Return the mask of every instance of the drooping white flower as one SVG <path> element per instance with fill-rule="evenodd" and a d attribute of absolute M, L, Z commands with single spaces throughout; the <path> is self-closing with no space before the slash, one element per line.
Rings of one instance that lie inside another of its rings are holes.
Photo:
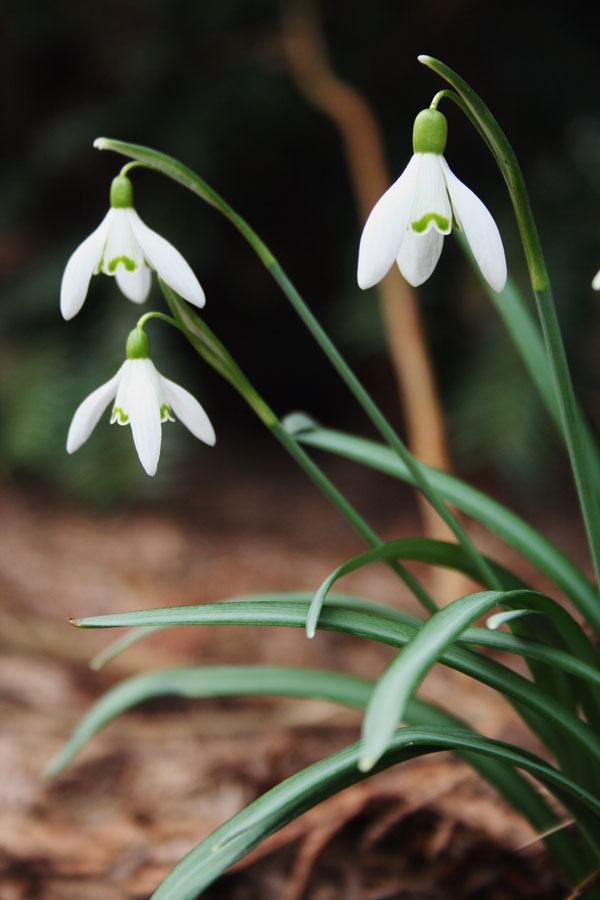
<path fill-rule="evenodd" d="M 592 282 L 592 288 L 597 291 L 600 291 L 600 269 L 596 274 Z"/>
<path fill-rule="evenodd" d="M 61 285 L 60 306 L 63 317 L 68 320 L 77 314 L 85 301 L 91 276 L 103 272 L 108 275 L 114 275 L 121 291 L 136 304 L 147 300 L 151 282 L 151 270 L 155 270 L 162 280 L 185 299 L 196 306 L 203 307 L 205 303 L 204 292 L 188 263 L 169 242 L 145 225 L 133 207 L 133 194 L 131 182 L 126 176 L 116 176 L 111 185 L 111 207 L 99 226 L 72 254 L 65 268 Z"/>
<path fill-rule="evenodd" d="M 200 404 L 189 392 L 160 374 L 149 357 L 149 342 L 144 330 L 137 328 L 129 334 L 127 345 L 127 358 L 113 378 L 90 394 L 80 405 L 75 413 L 69 429 L 66 448 L 69 453 L 76 451 L 89 437 L 109 403 L 114 400 L 110 423 L 131 424 L 134 443 L 141 463 L 148 475 L 153 476 L 156 472 L 160 452 L 162 431 L 161 422 L 174 421 L 173 413 L 177 416 L 193 435 L 211 446 L 215 444 L 216 438 L 212 425 Z"/>
<path fill-rule="evenodd" d="M 372 287 L 386 275 L 395 260 L 407 281 L 415 287 L 426 281 L 434 270 L 442 250 L 444 236 L 450 233 L 453 224 L 464 232 L 475 259 L 484 277 L 495 291 L 500 292 L 504 287 L 507 275 L 506 261 L 502 242 L 496 223 L 482 201 L 452 173 L 443 155 L 447 134 L 446 118 L 438 110 L 428 109 L 421 112 L 416 118 L 413 135 L 414 154 L 400 177 L 381 197 L 369 215 L 361 236 L 358 264 L 358 285 L 364 289 Z"/>

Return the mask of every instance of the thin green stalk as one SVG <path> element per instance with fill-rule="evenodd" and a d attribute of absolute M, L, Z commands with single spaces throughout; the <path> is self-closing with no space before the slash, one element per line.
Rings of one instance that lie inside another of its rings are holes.
<path fill-rule="evenodd" d="M 547 268 L 526 187 L 517 159 L 507 138 L 487 107 L 467 83 L 443 63 L 428 56 L 419 56 L 419 61 L 430 68 L 447 81 L 457 93 L 444 92 L 444 96 L 451 98 L 460 107 L 477 129 L 493 155 L 506 183 L 515 213 L 524 249 L 558 401 L 563 429 L 596 576 L 596 581 L 600 583 L 600 513 L 590 470 L 590 461 L 584 438 L 555 307 Z"/>
<path fill-rule="evenodd" d="M 273 261 L 267 268 L 321 348 L 388 445 L 393 449 L 408 469 L 415 485 L 423 494 L 454 535 L 459 543 L 474 562 L 485 583 L 496 589 L 500 589 L 500 584 L 484 558 L 475 547 L 458 521 L 448 508 L 428 479 L 422 466 L 413 456 L 342 357 L 306 305 L 302 298 L 277 261 Z"/>
<path fill-rule="evenodd" d="M 414 484 L 423 494 L 454 535 L 465 551 L 470 556 L 485 582 L 494 588 L 501 588 L 493 573 L 460 524 L 429 481 L 422 466 L 413 456 L 368 393 L 361 384 L 318 322 L 271 252 L 248 224 L 211 188 L 194 172 L 169 156 L 145 147 L 105 138 L 98 138 L 93 145 L 99 149 L 109 149 L 134 158 L 139 163 L 164 174 L 186 187 L 225 215 L 248 242 L 279 286 L 313 337 L 381 435 L 410 471 Z"/>
<path fill-rule="evenodd" d="M 160 286 L 177 325 L 197 352 L 222 375 L 228 380 L 281 444 L 317 486 L 371 547 L 381 547 L 384 543 L 352 505 L 334 485 L 289 432 L 284 427 L 275 414 L 250 383 L 224 346 L 200 318 L 190 310 L 182 299 L 167 285 L 160 280 Z M 434 600 L 416 578 L 395 559 L 388 564 L 429 612 L 435 612 L 438 607 Z"/>

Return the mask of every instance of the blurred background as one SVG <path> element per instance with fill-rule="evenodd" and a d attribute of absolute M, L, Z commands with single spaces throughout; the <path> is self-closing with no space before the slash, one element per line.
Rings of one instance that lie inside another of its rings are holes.
<path fill-rule="evenodd" d="M 331 121 L 308 103 L 293 80 L 282 42 L 282 22 L 295 4 L 272 0 L 222 0 L 218 3 L 148 0 L 86 4 L 26 1 L 13 7 L 1 34 L 3 164 L 0 191 L 1 364 L 0 461 L 5 475 L 95 506 L 162 496 L 176 489 L 181 466 L 193 459 L 194 472 L 213 466 L 216 453 L 262 458 L 273 442 L 238 398 L 165 326 L 149 327 L 157 367 L 200 397 L 216 427 L 219 450 L 200 448 L 181 426 L 166 426 L 158 475 L 149 480 L 139 468 L 128 429 L 108 428 L 108 413 L 87 444 L 70 459 L 63 448 L 73 410 L 92 389 L 110 378 L 122 360 L 124 339 L 139 314 L 107 277 L 94 278 L 82 313 L 65 325 L 58 311 L 59 282 L 69 254 L 105 215 L 110 181 L 125 160 L 91 148 L 99 134 L 150 145 L 178 158 L 202 175 L 260 233 L 326 328 L 400 430 L 404 428 L 384 340 L 375 290 L 362 293 L 354 281 L 360 222 L 339 135 Z M 390 174 L 395 180 L 410 158 L 413 117 L 443 85 L 415 60 L 419 52 L 437 56 L 460 72 L 485 99 L 513 143 L 525 174 L 550 268 L 575 378 L 588 416 L 598 418 L 598 302 L 589 285 L 600 264 L 600 65 L 597 46 L 597 12 L 580 2 L 480 3 L 468 0 L 410 2 L 327 0 L 320 8 L 322 34 L 336 73 L 361 92 L 380 122 Z M 513 490 L 538 492 L 565 470 L 552 430 L 495 313 L 452 237 L 446 245 L 434 277 L 419 291 L 419 303 L 444 408 L 453 463 L 462 475 L 488 474 Z M 136 208 L 147 223 L 174 243 L 194 267 L 208 296 L 205 317 L 279 415 L 300 407 L 328 425 L 370 433 L 369 427 L 287 303 L 247 245 L 226 221 L 182 188 L 140 168 L 133 175 Z M 523 257 L 506 191 L 489 153 L 456 107 L 446 102 L 450 136 L 446 156 L 455 173 L 483 198 L 501 227 L 512 276 L 528 294 Z M 162 298 L 155 284 L 146 308 L 161 308 Z"/>

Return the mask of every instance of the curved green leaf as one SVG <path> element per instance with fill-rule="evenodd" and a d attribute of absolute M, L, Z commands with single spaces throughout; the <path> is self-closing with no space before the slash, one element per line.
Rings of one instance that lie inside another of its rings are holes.
<path fill-rule="evenodd" d="M 600 605 L 594 585 L 562 551 L 519 516 L 485 494 L 452 475 L 426 466 L 428 477 L 445 498 L 459 509 L 483 524 L 533 563 L 566 594 L 594 627 L 600 630 Z M 310 446 L 328 451 L 363 464 L 409 483 L 413 483 L 407 470 L 390 449 L 379 443 L 342 432 L 316 426 L 310 429 L 305 419 L 302 428 L 294 433 L 297 440 Z M 290 416 L 283 422 L 289 427 Z"/>
<path fill-rule="evenodd" d="M 331 795 L 367 777 L 358 770 L 359 744 L 353 744 L 292 776 L 259 798 L 215 831 L 184 857 L 163 881 L 152 896 L 152 900 L 193 900 L 226 869 L 269 835 Z M 388 750 L 378 764 L 375 771 L 381 771 L 393 765 L 426 754 L 449 749 L 481 754 L 522 769 L 549 787 L 580 822 L 584 820 L 590 842 L 589 832 L 598 825 L 600 801 L 539 758 L 508 744 L 463 731 L 445 732 L 435 729 L 408 727 L 397 731 Z M 594 845 L 596 858 L 599 853 Z"/>
<path fill-rule="evenodd" d="M 362 771 L 370 771 L 386 749 L 397 726 L 403 719 L 407 702 L 429 670 L 438 660 L 446 648 L 456 641 L 465 629 L 494 606 L 503 603 L 507 597 L 516 600 L 527 600 L 531 591 L 505 593 L 494 591 L 488 591 L 467 595 L 454 601 L 432 616 L 406 644 L 380 677 L 370 697 L 363 722 L 362 737 L 362 750 L 359 765 Z"/>
<path fill-rule="evenodd" d="M 173 695 L 191 698 L 261 694 L 307 698 L 318 698 L 353 707 L 365 708 L 374 682 L 356 676 L 327 671 L 276 666 L 241 665 L 174 668 L 136 675 L 121 681 L 96 701 L 76 726 L 67 742 L 48 765 L 45 774 L 48 778 L 55 777 L 96 733 L 118 715 L 147 700 L 158 696 Z M 459 755 L 506 798 L 511 805 L 525 816 L 536 830 L 542 832 L 557 823 L 557 816 L 528 781 L 511 767 L 492 759 L 458 751 Z M 430 703 L 412 697 L 407 706 L 405 719 L 407 724 L 467 729 L 466 724 Z M 550 841 L 549 848 L 568 870 L 569 861 L 576 853 L 567 835 L 560 835 Z"/>
<path fill-rule="evenodd" d="M 461 635 L 459 643 L 485 646 L 539 661 L 547 665 L 566 672 L 600 688 L 600 668 L 580 660 L 578 656 L 540 642 L 502 632 L 489 632 L 486 628 L 470 627 Z M 419 628 L 424 621 L 402 610 L 352 595 L 330 592 L 326 599 L 326 606 L 375 613 L 382 617 L 407 624 Z M 164 628 L 175 627 L 178 623 L 172 625 L 150 626 L 144 625 L 136 627 L 125 636 L 110 644 L 93 659 L 97 668 L 104 664 L 133 643 Z M 314 595 L 312 591 L 290 591 L 286 592 L 271 592 L 237 596 L 220 602 L 227 603 L 268 603 L 310 603 Z M 514 610 L 515 615 L 525 613 L 540 615 L 541 610 Z"/>
<path fill-rule="evenodd" d="M 107 627 L 149 625 L 236 624 L 305 627 L 307 604 L 270 602 L 247 604 L 243 603 L 221 602 L 221 603 L 137 611 L 72 620 L 74 624 L 80 627 Z M 531 709 L 582 746 L 596 761 L 600 764 L 600 738 L 589 727 L 543 690 L 496 661 L 487 659 L 462 647 L 451 647 L 440 656 L 440 661 L 497 689 L 515 703 Z M 418 631 L 414 625 L 352 610 L 327 608 L 320 614 L 319 629 L 340 631 L 380 641 L 398 647 L 403 646 Z M 488 632 L 490 639 L 495 636 Z"/>
<path fill-rule="evenodd" d="M 420 625 L 422 620 L 415 616 L 393 607 L 354 595 L 330 592 L 327 598 L 328 605 L 376 613 L 400 621 Z M 125 635 L 110 643 L 90 660 L 90 667 L 97 671 L 129 647 L 148 636 L 171 626 L 138 626 Z M 303 602 L 310 603 L 314 595 L 314 591 L 294 591 L 264 592 L 247 595 L 240 595 L 226 599 L 236 602 Z"/>
<path fill-rule="evenodd" d="M 475 566 L 470 556 L 466 554 L 461 546 L 449 542 L 427 538 L 404 538 L 389 542 L 381 546 L 359 554 L 346 561 L 330 574 L 317 591 L 311 603 L 307 619 L 306 629 L 308 638 L 314 637 L 320 611 L 332 585 L 341 577 L 373 563 L 394 559 L 413 560 L 453 569 L 462 572 L 477 581 L 481 578 L 479 567 Z M 505 590 L 527 589 L 528 585 L 506 568 L 485 557 L 488 568 L 493 572 L 496 579 Z M 483 585 L 492 588 L 490 584 Z"/>

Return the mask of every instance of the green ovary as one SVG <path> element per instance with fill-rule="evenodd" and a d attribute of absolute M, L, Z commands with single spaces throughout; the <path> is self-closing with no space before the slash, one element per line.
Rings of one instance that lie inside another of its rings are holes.
<path fill-rule="evenodd" d="M 110 273 L 114 273 L 119 263 L 123 264 L 127 271 L 132 272 L 136 270 L 136 265 L 134 261 L 129 258 L 125 256 L 120 256 L 112 259 L 108 264 L 108 269 Z"/>
<path fill-rule="evenodd" d="M 411 230 L 419 234 L 426 232 L 431 222 L 438 226 L 438 230 L 442 233 L 448 233 L 450 230 L 450 223 L 448 219 L 436 213 L 427 213 L 418 220 L 411 223 Z"/>

